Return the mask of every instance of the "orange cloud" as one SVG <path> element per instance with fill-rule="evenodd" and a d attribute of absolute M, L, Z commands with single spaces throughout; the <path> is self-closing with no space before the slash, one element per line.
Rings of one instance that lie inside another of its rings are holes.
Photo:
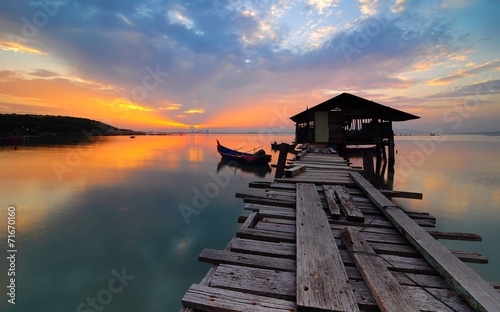
<path fill-rule="evenodd" d="M 136 103 L 118 96 L 114 86 L 103 85 L 99 83 L 74 77 L 66 77 L 53 75 L 49 78 L 34 76 L 24 72 L 8 71 L 0 71 L 0 113 L 9 113 L 48 114 L 73 116 L 94 119 L 105 122 L 117 127 L 138 130 L 152 130 L 153 127 L 158 127 L 154 130 L 181 128 L 187 129 L 191 127 L 202 127 L 202 125 L 191 125 L 176 121 L 161 114 L 160 110 L 142 103 Z M 180 108 L 180 104 L 170 103 L 169 107 L 176 107 Z"/>
<path fill-rule="evenodd" d="M 203 108 L 199 109 L 191 109 L 187 111 L 184 111 L 184 113 L 192 114 L 193 113 L 203 113 L 205 112 Z"/>
<path fill-rule="evenodd" d="M 0 49 L 4 50 L 5 51 L 9 51 L 19 53 L 25 53 L 37 55 L 46 55 L 48 54 L 44 52 L 21 44 L 16 42 L 6 41 L 2 42 L 0 42 Z"/>

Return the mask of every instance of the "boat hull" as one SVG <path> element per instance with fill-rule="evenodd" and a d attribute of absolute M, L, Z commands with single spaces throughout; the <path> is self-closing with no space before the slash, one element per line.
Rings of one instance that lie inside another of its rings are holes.
<path fill-rule="evenodd" d="M 232 160 L 244 163 L 251 164 L 268 164 L 271 160 L 271 155 L 266 155 L 268 154 L 256 156 L 256 154 L 252 154 L 239 152 L 229 148 L 222 146 L 217 140 L 218 146 L 217 144 L 217 149 L 222 158 L 228 160 Z"/>

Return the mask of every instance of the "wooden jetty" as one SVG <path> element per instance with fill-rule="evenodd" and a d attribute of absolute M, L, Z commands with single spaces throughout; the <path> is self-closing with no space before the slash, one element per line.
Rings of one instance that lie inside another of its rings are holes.
<path fill-rule="evenodd" d="M 447 239 L 481 241 L 476 234 L 432 231 L 424 229 L 434 227 L 436 219 L 426 213 L 403 211 L 385 196 L 400 196 L 421 199 L 421 194 L 391 191 L 382 192 L 367 181 L 359 171 L 350 167 L 348 162 L 327 148 L 312 146 L 297 155 L 293 165 L 272 182 L 254 182 L 249 186 L 264 189 L 265 196 L 237 195 L 243 199 L 250 216 L 240 218 L 242 225 L 224 250 L 205 249 L 200 254 L 199 261 L 214 264 L 201 282 L 190 287 L 183 298 L 181 312 L 204 311 L 424 311 L 500 311 L 500 294 L 493 283 L 487 283 L 463 262 L 486 263 L 487 259 L 474 252 L 449 250 L 436 240 Z"/>

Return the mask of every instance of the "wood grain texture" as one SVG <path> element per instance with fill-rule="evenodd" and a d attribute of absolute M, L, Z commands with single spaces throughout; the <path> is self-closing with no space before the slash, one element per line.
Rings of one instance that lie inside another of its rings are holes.
<path fill-rule="evenodd" d="M 351 220 L 360 222 L 364 222 L 364 217 L 363 213 L 359 210 L 350 194 L 347 190 L 345 186 L 334 186 L 335 193 L 339 199 L 340 205 L 346 216 L 347 220 Z"/>
<path fill-rule="evenodd" d="M 359 311 L 354 294 L 350 286 L 345 268 L 334 238 L 331 231 L 316 188 L 313 184 L 306 184 L 298 183 L 297 188 L 297 217 L 296 221 L 297 231 L 297 270 L 296 287 L 297 305 L 299 309 L 315 309 L 329 311 Z"/>
<path fill-rule="evenodd" d="M 386 266 L 369 245 L 355 228 L 351 227 L 346 227 L 341 233 L 342 239 L 348 250 L 352 252 L 351 255 L 354 260 L 357 267 L 381 310 L 385 312 L 398 312 L 402 311 L 413 312 L 418 312 L 420 311 L 414 303 L 406 293 L 403 288 L 393 276 L 386 268 Z"/>
<path fill-rule="evenodd" d="M 295 303 L 290 301 L 240 292 L 205 286 L 201 285 L 193 284 L 184 296 L 182 300 L 182 304 L 187 307 L 204 311 L 239 312 L 291 312 L 296 311 Z"/>
<path fill-rule="evenodd" d="M 326 199 L 332 218 L 336 219 L 340 218 L 340 209 L 336 201 L 336 198 L 334 186 L 330 185 L 323 185 L 324 194 L 326 198 Z"/>
<path fill-rule="evenodd" d="M 475 311 L 500 311 L 500 294 L 475 272 L 461 261 L 427 232 L 410 219 L 403 210 L 397 207 L 362 177 L 359 173 L 351 172 L 351 176 L 355 182 L 376 205 L 377 207 L 381 208 L 384 214 L 394 225 L 420 252 L 424 257 L 452 286 Z"/>

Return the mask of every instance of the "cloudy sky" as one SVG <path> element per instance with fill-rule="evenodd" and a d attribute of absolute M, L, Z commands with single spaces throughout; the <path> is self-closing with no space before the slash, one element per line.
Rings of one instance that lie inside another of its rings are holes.
<path fill-rule="evenodd" d="M 418 120 L 399 124 L 395 127 L 430 131 L 438 126 L 454 132 L 500 130 L 497 122 L 500 117 L 500 18 L 500 0 L 398 0 L 394 1 L 292 0 L 225 0 L 203 1 L 151 0 L 78 0 L 43 1 L 1 0 L 0 5 L 0 113 L 26 113 L 66 115 L 96 119 L 121 127 L 139 130 L 164 130 L 197 128 L 256 129 L 292 126 L 288 117 L 343 92 L 347 92 L 423 117 Z"/>

